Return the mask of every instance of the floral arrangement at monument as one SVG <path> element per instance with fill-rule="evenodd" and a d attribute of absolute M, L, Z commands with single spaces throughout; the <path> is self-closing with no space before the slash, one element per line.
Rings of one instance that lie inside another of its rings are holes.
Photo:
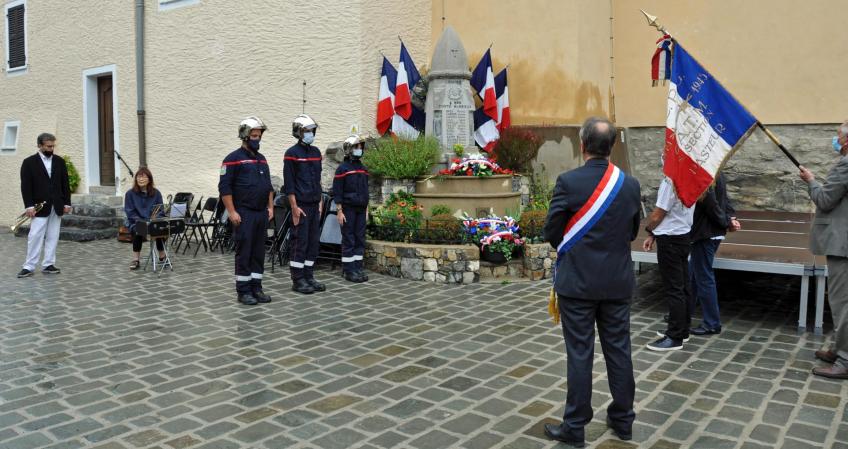
<path fill-rule="evenodd" d="M 414 197 L 409 193 L 400 191 L 391 194 L 386 200 L 384 204 L 372 209 L 371 212 L 374 222 L 379 225 L 390 225 L 414 228 L 418 228 L 423 218 L 423 214 L 424 206 L 416 204 Z"/>
<path fill-rule="evenodd" d="M 525 242 L 520 235 L 520 229 L 514 218 L 507 216 L 490 216 L 490 217 L 474 219 L 466 216 L 463 222 L 463 228 L 467 236 L 476 244 L 480 246 L 483 258 L 492 262 L 501 263 L 511 260 L 513 254 L 524 246 Z"/>
<path fill-rule="evenodd" d="M 455 176 L 466 176 L 487 177 L 495 175 L 508 175 L 513 174 L 511 170 L 502 168 L 496 163 L 495 159 L 479 153 L 474 153 L 461 158 L 457 158 L 453 159 L 450 167 L 439 172 L 440 175 Z"/>

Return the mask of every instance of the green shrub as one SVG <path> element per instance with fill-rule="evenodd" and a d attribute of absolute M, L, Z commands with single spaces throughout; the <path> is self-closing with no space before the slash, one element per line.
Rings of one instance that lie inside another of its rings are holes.
<path fill-rule="evenodd" d="M 64 158 L 67 168 L 68 175 L 69 181 L 70 192 L 74 193 L 80 184 L 81 178 L 75 166 L 71 161 L 70 156 L 65 156 Z"/>
<path fill-rule="evenodd" d="M 436 139 L 422 136 L 414 140 L 409 140 L 392 136 L 386 136 L 376 140 L 375 147 L 365 152 L 364 161 L 370 172 L 381 177 L 400 179 L 413 179 L 430 173 L 432 166 L 441 150 L 440 145 Z"/>
<path fill-rule="evenodd" d="M 543 172 L 533 174 L 531 178 L 530 191 L 530 201 L 527 209 L 532 210 L 542 210 L 547 211 L 553 196 L 554 185 L 551 183 Z"/>
<path fill-rule="evenodd" d="M 450 207 L 446 205 L 442 204 L 437 204 L 432 207 L 430 211 L 430 215 L 434 217 L 440 215 L 450 215 L 452 211 Z"/>
<path fill-rule="evenodd" d="M 548 211 L 546 207 L 544 210 L 540 209 L 532 210 L 530 209 L 526 210 L 522 213 L 518 223 L 522 235 L 532 243 L 537 243 L 543 241 L 543 230 Z"/>
<path fill-rule="evenodd" d="M 531 131 L 513 127 L 509 127 L 502 131 L 499 139 L 494 147 L 493 152 L 498 164 L 502 167 L 516 172 L 525 173 L 529 172 L 531 168 L 531 162 L 537 157 L 539 149 L 543 142 L 541 138 Z"/>
<path fill-rule="evenodd" d="M 433 215 L 427 222 L 426 236 L 429 240 L 439 242 L 453 241 L 462 239 L 464 233 L 461 221 L 449 213 Z"/>

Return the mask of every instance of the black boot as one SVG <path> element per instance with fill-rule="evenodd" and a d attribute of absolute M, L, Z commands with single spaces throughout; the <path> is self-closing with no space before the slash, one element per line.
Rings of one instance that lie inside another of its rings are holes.
<path fill-rule="evenodd" d="M 303 278 L 299 278 L 301 279 L 294 280 L 292 286 L 292 290 L 299 293 L 306 294 L 311 294 L 315 292 L 315 290 L 313 286 Z"/>
<path fill-rule="evenodd" d="M 345 280 L 352 282 L 357 283 L 355 282 L 360 282 L 356 272 L 352 271 L 345 271 L 343 275 Z"/>
<path fill-rule="evenodd" d="M 359 276 L 361 280 L 360 282 L 365 282 L 369 280 L 368 275 L 364 272 L 365 271 L 361 269 L 357 271 L 357 275 Z"/>
<path fill-rule="evenodd" d="M 322 292 L 326 290 L 325 284 L 319 282 L 313 278 L 308 278 L 310 279 L 306 279 L 306 280 L 311 287 L 317 292 Z"/>
<path fill-rule="evenodd" d="M 254 305 L 258 304 L 258 301 L 256 297 L 249 293 L 243 293 L 245 294 L 241 294 L 238 296 L 238 300 L 241 304 L 248 305 Z"/>
<path fill-rule="evenodd" d="M 264 293 L 264 292 L 261 288 L 253 291 L 253 295 L 259 303 L 270 303 L 272 300 L 270 296 Z"/>

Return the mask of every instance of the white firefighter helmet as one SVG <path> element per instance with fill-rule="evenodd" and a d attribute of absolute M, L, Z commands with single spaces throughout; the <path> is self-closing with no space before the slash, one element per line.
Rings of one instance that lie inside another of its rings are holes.
<path fill-rule="evenodd" d="M 318 125 L 310 116 L 305 114 L 301 114 L 294 119 L 292 125 L 292 136 L 299 139 L 301 136 L 301 130 L 317 129 Z"/>
<path fill-rule="evenodd" d="M 262 120 L 255 116 L 250 116 L 241 121 L 238 130 L 238 134 L 240 139 L 244 141 L 248 139 L 250 134 L 250 131 L 254 129 L 260 129 L 264 133 L 267 129 L 267 127 Z"/>
<path fill-rule="evenodd" d="M 352 153 L 352 150 L 359 145 L 362 144 L 364 148 L 365 139 L 359 135 L 355 134 L 350 136 L 344 141 L 343 146 L 344 155 L 349 157 Z"/>

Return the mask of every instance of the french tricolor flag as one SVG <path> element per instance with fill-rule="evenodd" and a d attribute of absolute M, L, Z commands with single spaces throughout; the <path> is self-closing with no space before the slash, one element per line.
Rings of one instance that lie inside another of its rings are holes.
<path fill-rule="evenodd" d="M 497 124 L 498 131 L 502 131 L 511 125 L 509 102 L 509 96 L 507 82 L 507 70 L 505 67 L 494 79 L 496 94 L 497 92 L 497 108 L 499 120 Z"/>
<path fill-rule="evenodd" d="M 672 180 L 678 196 L 685 206 L 690 207 L 711 184 L 723 164 L 751 132 L 757 121 L 727 90 L 674 40 L 668 101 L 667 122 L 663 172 Z"/>
<path fill-rule="evenodd" d="M 411 99 L 411 92 L 420 79 L 419 73 L 411 57 L 407 51 L 404 44 L 401 41 L 400 60 L 397 73 L 398 73 L 395 86 L 395 112 L 407 121 L 412 114 L 413 105 Z"/>
<path fill-rule="evenodd" d="M 380 81 L 380 86 L 376 118 L 376 127 L 380 135 L 384 134 L 391 128 L 394 111 L 395 96 L 393 90 L 396 83 L 397 71 L 384 56 Z"/>
<path fill-rule="evenodd" d="M 480 148 L 487 152 L 491 152 L 493 149 L 495 144 L 500 137 L 500 134 L 496 122 L 486 114 L 482 107 L 475 110 L 473 117 L 475 130 L 473 134 L 475 141 Z"/>
<path fill-rule="evenodd" d="M 497 99 L 498 98 L 495 87 L 490 50 L 487 49 L 481 60 L 472 73 L 472 77 L 470 83 L 477 91 L 483 103 L 483 111 L 497 123 L 499 121 Z"/>

